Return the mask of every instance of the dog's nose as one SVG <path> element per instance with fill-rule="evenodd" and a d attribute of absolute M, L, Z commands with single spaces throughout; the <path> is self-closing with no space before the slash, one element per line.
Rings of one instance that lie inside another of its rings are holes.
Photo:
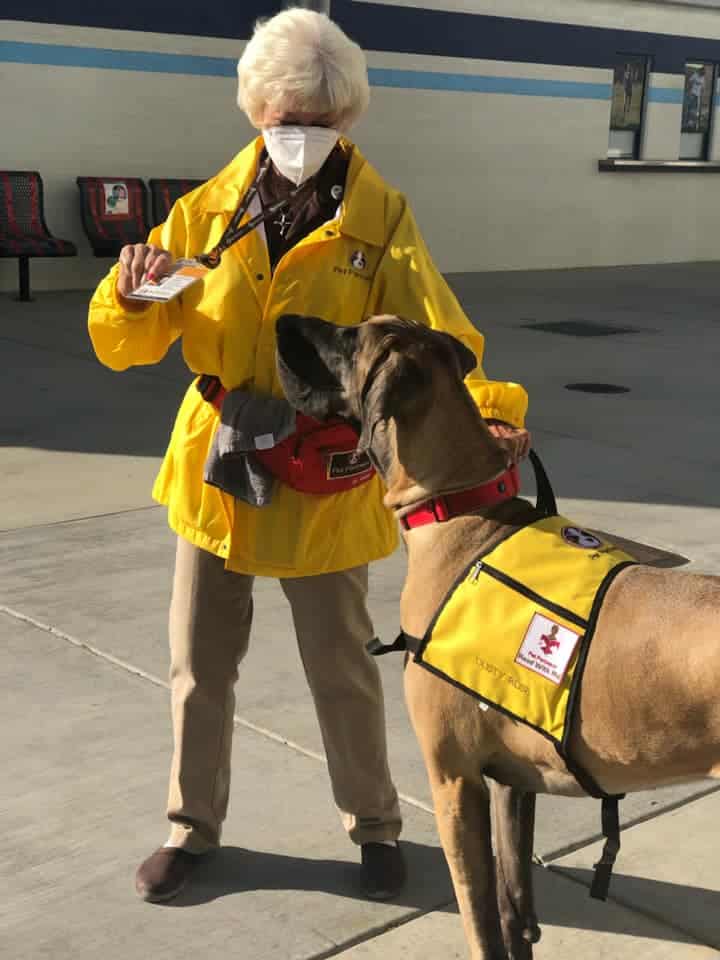
<path fill-rule="evenodd" d="M 276 329 L 278 343 L 284 339 L 302 337 L 314 342 L 326 332 L 326 328 L 332 329 L 332 325 L 316 317 L 292 314 L 284 314 L 277 320 Z"/>
<path fill-rule="evenodd" d="M 300 325 L 305 318 L 300 315 L 284 314 L 277 320 L 276 331 L 278 339 L 291 335 L 295 332 L 299 332 Z"/>
<path fill-rule="evenodd" d="M 335 325 L 317 317 L 289 314 L 284 314 L 278 320 L 276 326 L 277 346 L 282 357 L 295 350 L 312 347 L 319 349 L 331 343 L 338 333 L 338 329 Z"/>
<path fill-rule="evenodd" d="M 335 325 L 315 316 L 288 314 L 284 314 L 278 319 L 276 327 L 278 334 L 289 332 L 301 332 L 309 336 L 313 333 L 320 335 L 323 333 L 328 334 L 336 329 Z"/>
<path fill-rule="evenodd" d="M 276 331 L 278 360 L 286 375 L 290 373 L 305 385 L 309 385 L 316 389 L 338 390 L 340 385 L 332 348 L 333 338 L 337 336 L 338 328 L 332 324 L 315 317 L 295 315 L 284 315 L 277 320 Z"/>
<path fill-rule="evenodd" d="M 280 356 L 287 359 L 300 348 L 307 346 L 308 340 L 312 342 L 312 337 L 308 337 L 305 330 L 306 322 L 309 318 L 299 315 L 286 314 L 279 318 L 276 325 L 276 332 L 277 346 Z"/>

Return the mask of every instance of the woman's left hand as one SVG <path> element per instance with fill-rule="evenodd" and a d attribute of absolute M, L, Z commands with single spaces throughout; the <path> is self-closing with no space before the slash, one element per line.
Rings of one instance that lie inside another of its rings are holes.
<path fill-rule="evenodd" d="M 531 436 L 528 430 L 516 427 L 506 422 L 498 420 L 485 420 L 492 435 L 509 454 L 511 464 L 516 464 L 528 455 L 531 445 Z"/>

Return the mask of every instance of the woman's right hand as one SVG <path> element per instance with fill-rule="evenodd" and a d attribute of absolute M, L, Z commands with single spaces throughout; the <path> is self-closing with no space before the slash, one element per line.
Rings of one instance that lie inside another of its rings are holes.
<path fill-rule="evenodd" d="M 127 309 L 143 310 L 148 306 L 146 302 L 126 299 L 133 290 L 138 288 L 144 280 L 158 279 L 170 272 L 173 262 L 173 257 L 171 253 L 154 245 L 138 243 L 124 246 L 121 250 L 119 258 L 119 272 L 116 283 L 117 292 Z"/>

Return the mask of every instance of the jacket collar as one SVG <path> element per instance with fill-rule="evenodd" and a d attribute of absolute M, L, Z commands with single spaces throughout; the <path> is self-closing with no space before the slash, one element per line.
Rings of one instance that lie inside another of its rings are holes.
<path fill-rule="evenodd" d="M 345 196 L 342 203 L 338 223 L 340 233 L 375 246 L 385 246 L 385 196 L 387 188 L 379 175 L 351 141 L 341 136 L 340 143 L 343 148 L 352 152 L 347 176 Z M 241 151 L 236 156 L 211 182 L 205 200 L 205 209 L 210 213 L 234 212 L 253 180 L 264 144 L 260 135 Z"/>
<path fill-rule="evenodd" d="M 388 189 L 381 177 L 352 142 L 341 137 L 341 144 L 352 152 L 346 184 L 346 190 L 339 220 L 339 228 L 341 233 L 372 245 L 383 247 L 386 242 L 386 196 Z"/>

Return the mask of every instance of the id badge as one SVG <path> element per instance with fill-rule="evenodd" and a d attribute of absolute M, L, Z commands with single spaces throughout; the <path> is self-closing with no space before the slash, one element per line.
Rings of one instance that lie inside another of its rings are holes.
<path fill-rule="evenodd" d="M 127 295 L 129 299 L 154 302 L 168 302 L 205 277 L 209 270 L 196 260 L 188 259 L 181 259 L 174 262 L 170 273 L 156 280 L 146 281 L 139 287 Z"/>

